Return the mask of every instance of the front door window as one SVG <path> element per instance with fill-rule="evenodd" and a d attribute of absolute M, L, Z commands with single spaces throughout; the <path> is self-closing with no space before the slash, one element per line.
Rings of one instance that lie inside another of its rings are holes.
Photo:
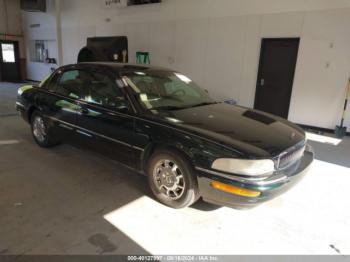
<path fill-rule="evenodd" d="M 14 63 L 16 62 L 15 55 L 15 51 L 14 44 L 2 43 L 1 45 L 1 49 L 3 61 L 5 63 Z"/>

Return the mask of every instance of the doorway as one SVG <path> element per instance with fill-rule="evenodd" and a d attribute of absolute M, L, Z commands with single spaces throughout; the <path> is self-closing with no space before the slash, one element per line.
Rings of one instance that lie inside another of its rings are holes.
<path fill-rule="evenodd" d="M 16 82 L 20 81 L 20 70 L 19 51 L 18 42 L 14 41 L 0 40 L 0 77 L 2 81 Z"/>
<path fill-rule="evenodd" d="M 266 112 L 288 119 L 288 116 L 293 84 L 300 39 L 298 38 L 264 38 L 262 40 L 260 58 L 257 82 L 254 108 Z"/>

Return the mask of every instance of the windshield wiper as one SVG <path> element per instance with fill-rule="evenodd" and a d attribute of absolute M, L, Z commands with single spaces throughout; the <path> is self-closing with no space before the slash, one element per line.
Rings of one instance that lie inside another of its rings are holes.
<path fill-rule="evenodd" d="M 179 110 L 184 109 L 184 107 L 174 106 L 161 106 L 157 107 L 154 107 L 149 110 L 171 110 L 169 111 L 174 110 Z"/>
<path fill-rule="evenodd" d="M 179 110 L 189 108 L 191 108 L 203 106 L 215 104 L 219 103 L 217 102 L 205 102 L 201 103 L 193 105 L 183 107 L 175 106 L 164 106 L 154 107 L 149 110 Z"/>
<path fill-rule="evenodd" d="M 186 108 L 191 108 L 203 106 L 215 104 L 219 103 L 217 102 L 204 102 L 202 103 L 201 103 L 189 106 Z"/>

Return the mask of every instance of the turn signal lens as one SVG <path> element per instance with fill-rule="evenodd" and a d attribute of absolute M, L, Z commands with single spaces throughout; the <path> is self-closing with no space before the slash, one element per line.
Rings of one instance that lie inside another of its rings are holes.
<path fill-rule="evenodd" d="M 261 192 L 254 191 L 237 187 L 229 185 L 227 185 L 217 182 L 211 182 L 211 186 L 216 189 L 224 192 L 236 195 L 247 197 L 257 197 L 261 195 Z"/>

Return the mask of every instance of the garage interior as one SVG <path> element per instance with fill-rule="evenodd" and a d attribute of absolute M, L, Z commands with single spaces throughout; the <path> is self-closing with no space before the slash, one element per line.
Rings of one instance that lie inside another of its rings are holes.
<path fill-rule="evenodd" d="M 350 182 L 350 104 L 345 112 L 344 127 L 348 127 L 347 134 L 339 139 L 333 132 L 341 121 L 350 73 L 350 0 L 163 0 L 158 3 L 130 6 L 103 0 L 56 0 L 36 1 L 36 9 L 24 3 L 34 1 L 0 0 L 0 225 L 0 255 L 161 255 L 209 254 L 216 255 L 350 255 L 350 215 L 348 189 Z M 251 210 L 239 210 L 213 205 L 200 201 L 191 207 L 179 210 L 170 209 L 155 201 L 148 188 L 146 178 L 98 154 L 65 144 L 52 149 L 41 149 L 34 143 L 29 127 L 18 115 L 15 108 L 17 89 L 25 84 L 39 82 L 59 66 L 76 63 L 80 51 L 87 46 L 88 39 L 110 39 L 115 37 L 127 39 L 127 57 L 123 47 L 116 56 L 98 55 L 101 60 L 136 63 L 140 54 L 148 54 L 150 64 L 175 69 L 189 76 L 218 100 L 273 113 L 302 126 L 307 132 L 308 141 L 315 150 L 315 160 L 309 173 L 300 184 L 282 196 Z M 272 94 L 263 89 L 271 81 L 277 81 L 278 91 Z"/>

